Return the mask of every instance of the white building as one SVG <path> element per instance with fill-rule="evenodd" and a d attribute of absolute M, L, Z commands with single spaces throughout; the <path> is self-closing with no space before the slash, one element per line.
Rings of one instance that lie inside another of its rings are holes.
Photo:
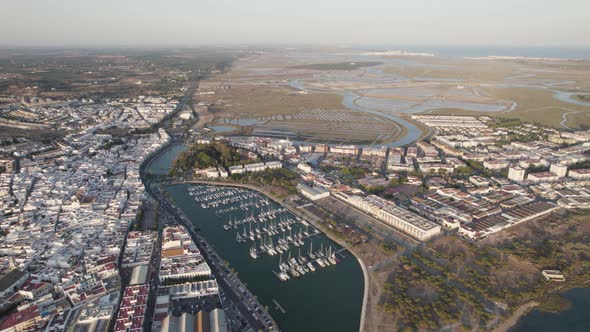
<path fill-rule="evenodd" d="M 419 169 L 424 173 L 437 172 L 441 172 L 439 171 L 443 170 L 447 173 L 453 173 L 455 168 L 454 166 L 448 164 L 438 163 L 423 163 L 419 164 Z"/>
<path fill-rule="evenodd" d="M 556 174 L 549 172 L 539 172 L 537 173 L 531 173 L 527 176 L 527 180 L 536 183 L 557 181 L 559 178 Z"/>
<path fill-rule="evenodd" d="M 304 184 L 298 184 L 297 186 L 297 190 L 304 196 L 309 199 L 314 201 L 323 198 L 328 197 L 331 193 L 326 189 L 322 187 L 310 187 Z"/>
<path fill-rule="evenodd" d="M 307 173 L 311 173 L 313 170 L 313 169 L 309 164 L 305 163 L 299 163 L 297 166 L 297 168 Z"/>
<path fill-rule="evenodd" d="M 542 272 L 543 278 L 544 276 L 547 281 L 565 281 L 565 279 L 561 271 L 557 270 L 543 270 Z"/>
<path fill-rule="evenodd" d="M 248 172 L 259 172 L 263 171 L 267 169 L 275 169 L 282 168 L 282 163 L 279 161 L 272 161 L 264 163 L 259 163 L 247 164 L 243 166 L 242 165 L 234 166 L 229 166 L 229 174 L 242 174 Z M 221 176 L 223 177 L 223 173 Z"/>
<path fill-rule="evenodd" d="M 567 165 L 559 164 L 551 164 L 550 168 L 550 172 L 555 174 L 559 177 L 566 177 L 567 175 L 568 169 Z"/>
<path fill-rule="evenodd" d="M 429 156 L 434 156 L 438 155 L 438 152 L 434 146 L 423 141 L 420 141 L 416 143 L 417 147 L 422 151 L 424 155 Z"/>
<path fill-rule="evenodd" d="M 525 172 L 526 172 L 524 168 L 517 166 L 512 166 L 509 168 L 508 177 L 509 179 L 515 181 L 519 182 L 524 180 L 525 176 Z"/>
<path fill-rule="evenodd" d="M 470 178 L 469 176 L 469 181 L 474 185 L 478 187 L 488 187 L 490 182 L 485 178 L 478 176 L 471 176 Z"/>
<path fill-rule="evenodd" d="M 309 145 L 301 145 L 297 148 L 299 148 L 300 153 L 309 153 L 313 151 L 313 146 Z"/>
<path fill-rule="evenodd" d="M 248 164 L 244 166 L 244 168 L 246 171 L 247 172 L 258 172 L 263 171 L 267 168 L 266 167 L 264 163 L 254 163 L 252 164 Z"/>
<path fill-rule="evenodd" d="M 362 151 L 362 156 L 376 156 L 385 157 L 387 152 L 387 147 L 375 148 L 369 147 L 367 148 L 363 148 Z"/>
<path fill-rule="evenodd" d="M 275 169 L 282 168 L 282 163 L 279 161 L 270 161 L 265 163 L 266 168 L 271 169 Z"/>
<path fill-rule="evenodd" d="M 343 193 L 338 193 L 334 196 L 361 210 L 378 218 L 386 224 L 403 232 L 421 241 L 427 240 L 441 232 L 441 226 L 434 223 L 408 210 L 398 207 L 392 202 L 373 195 L 364 197 L 354 195 L 350 196 Z"/>
<path fill-rule="evenodd" d="M 440 226 L 409 211 L 396 206 L 391 205 L 379 210 L 377 216 L 387 224 L 406 233 L 415 238 L 421 241 L 424 241 L 435 236 L 441 232 L 441 228 Z"/>
<path fill-rule="evenodd" d="M 483 162 L 483 166 L 488 169 L 493 170 L 501 170 L 505 168 L 509 167 L 510 163 L 506 160 L 487 160 Z"/>
<path fill-rule="evenodd" d="M 205 170 L 205 176 L 209 178 L 218 178 L 219 176 L 219 174 L 217 168 L 213 167 Z"/>
<path fill-rule="evenodd" d="M 229 169 L 229 173 L 232 174 L 242 174 L 246 172 L 246 171 L 243 166 L 244 165 L 238 165 L 234 166 L 230 166 Z"/>
<path fill-rule="evenodd" d="M 569 177 L 573 178 L 574 179 L 590 179 L 590 169 L 574 169 L 569 171 Z"/>
<path fill-rule="evenodd" d="M 229 175 L 228 171 L 223 167 L 221 166 L 218 167 L 219 174 L 221 178 L 227 178 Z"/>
<path fill-rule="evenodd" d="M 203 169 L 199 169 L 195 170 L 195 174 L 199 176 L 203 176 L 209 178 L 217 178 L 220 176 L 216 167 L 210 167 L 212 168 Z"/>
<path fill-rule="evenodd" d="M 349 154 L 354 155 L 358 154 L 358 149 L 356 146 L 352 145 L 347 145 L 349 146 L 334 146 L 330 147 L 330 152 L 333 153 Z"/>
<path fill-rule="evenodd" d="M 140 266 L 135 266 L 132 271 L 131 279 L 130 280 L 129 285 L 136 285 L 145 284 L 147 281 L 148 265 L 138 265 Z"/>

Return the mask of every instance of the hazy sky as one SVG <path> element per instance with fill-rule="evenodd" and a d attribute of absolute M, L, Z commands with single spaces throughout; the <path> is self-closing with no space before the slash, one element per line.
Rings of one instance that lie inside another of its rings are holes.
<path fill-rule="evenodd" d="M 0 45 L 30 45 L 39 46 L 56 45 L 176 45 L 273 43 L 425 45 L 495 45 L 518 46 L 575 46 L 590 47 L 590 0 L 365 0 L 359 1 L 339 0 L 88 0 L 0 0 Z"/>

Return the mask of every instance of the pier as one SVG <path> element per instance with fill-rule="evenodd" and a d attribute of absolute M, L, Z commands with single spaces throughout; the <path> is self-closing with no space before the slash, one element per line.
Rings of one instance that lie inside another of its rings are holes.
<path fill-rule="evenodd" d="M 272 300 L 275 305 L 275 308 L 279 310 L 284 314 L 285 314 L 288 312 L 274 299 Z"/>
<path fill-rule="evenodd" d="M 260 193 L 242 188 L 201 185 L 193 185 L 188 188 L 188 193 L 194 203 L 203 209 L 210 210 L 215 214 L 217 221 L 215 227 L 221 227 L 235 235 L 235 239 L 239 247 L 247 245 L 250 257 L 255 260 L 266 254 L 270 256 L 280 256 L 278 264 L 278 272 L 272 271 L 279 280 L 284 281 L 304 276 L 309 273 L 337 264 L 344 257 L 341 253 L 344 249 L 333 249 L 331 245 L 317 247 L 313 249 L 313 237 L 319 237 L 320 231 L 305 220 L 294 215 L 285 208 L 271 201 Z M 222 218 L 223 214 L 230 215 Z"/>

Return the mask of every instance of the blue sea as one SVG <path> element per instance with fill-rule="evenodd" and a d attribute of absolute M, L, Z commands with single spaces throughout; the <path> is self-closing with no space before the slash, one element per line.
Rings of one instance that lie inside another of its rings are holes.
<path fill-rule="evenodd" d="M 392 50 L 404 50 L 409 52 L 428 53 L 432 53 L 438 56 L 455 57 L 476 57 L 499 56 L 522 57 L 556 58 L 577 60 L 582 59 L 590 59 L 590 47 L 518 47 L 496 46 L 423 46 L 399 45 L 367 45 L 358 47 L 367 50 L 381 51 Z"/>

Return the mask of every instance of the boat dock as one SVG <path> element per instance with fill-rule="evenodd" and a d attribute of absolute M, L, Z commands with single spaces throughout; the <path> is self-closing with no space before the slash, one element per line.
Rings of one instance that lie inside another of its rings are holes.
<path fill-rule="evenodd" d="M 288 312 L 274 299 L 272 300 L 275 305 L 275 308 L 279 310 L 284 314 L 285 314 Z"/>
<path fill-rule="evenodd" d="M 271 201 L 263 195 L 243 188 L 231 188 L 202 185 L 188 187 L 188 192 L 194 202 L 202 208 L 212 210 L 224 230 L 235 234 L 235 241 L 241 245 L 251 241 L 248 247 L 250 257 L 255 260 L 266 254 L 270 256 L 279 256 L 279 271 L 272 271 L 279 280 L 286 281 L 336 264 L 345 257 L 341 249 L 334 250 L 331 244 L 325 247 L 320 240 L 320 249 L 313 250 L 314 239 L 321 239 L 321 232 L 312 225 L 300 217 L 295 216 L 285 208 Z M 283 254 L 288 258 L 283 262 Z M 297 256 L 293 255 L 297 249 Z M 227 217 L 221 216 L 229 213 Z"/>
<path fill-rule="evenodd" d="M 337 255 L 342 258 L 342 259 L 346 257 L 346 256 L 341 253 L 347 250 L 346 248 L 342 248 L 340 249 L 336 251 L 335 250 L 335 255 Z"/>

